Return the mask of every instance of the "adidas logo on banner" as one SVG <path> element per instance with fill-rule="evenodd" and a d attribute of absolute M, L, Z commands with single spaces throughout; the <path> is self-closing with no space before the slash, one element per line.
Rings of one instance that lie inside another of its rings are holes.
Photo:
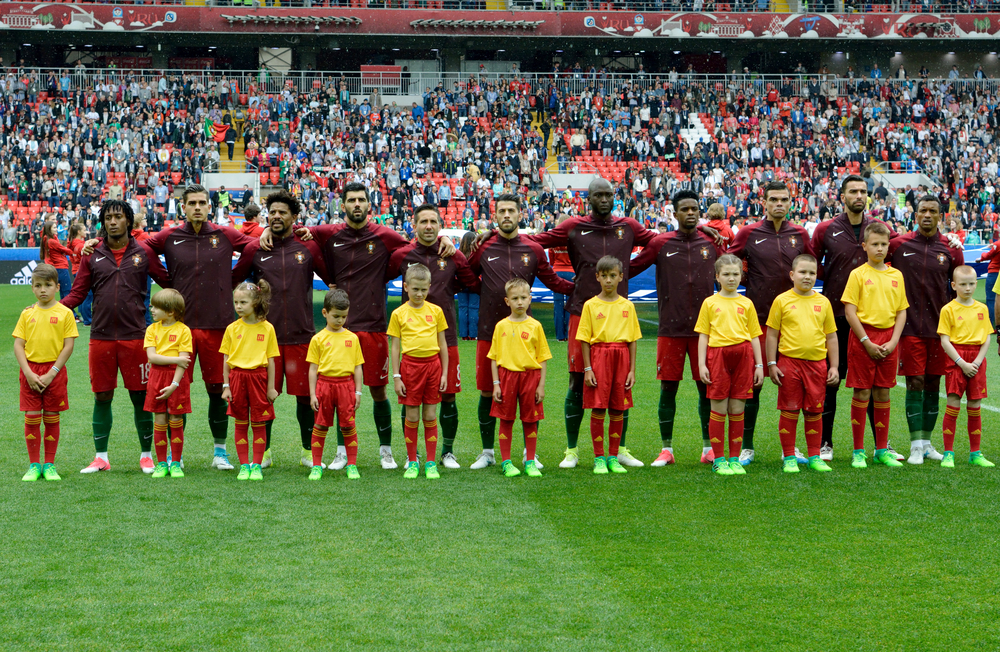
<path fill-rule="evenodd" d="M 30 261 L 25 266 L 10 279 L 9 284 L 14 285 L 31 285 L 31 277 L 34 270 L 38 264 L 36 261 Z"/>

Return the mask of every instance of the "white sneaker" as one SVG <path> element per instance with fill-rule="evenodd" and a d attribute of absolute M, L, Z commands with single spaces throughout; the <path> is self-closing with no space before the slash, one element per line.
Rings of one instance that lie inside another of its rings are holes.
<path fill-rule="evenodd" d="M 220 470 L 233 470 L 234 466 L 229 461 L 227 454 L 218 455 L 214 455 L 211 467 Z"/>
<path fill-rule="evenodd" d="M 539 461 L 537 455 L 537 451 L 534 460 L 536 466 L 539 470 L 544 469 L 543 464 Z M 526 455 L 526 449 L 522 454 L 522 464 L 526 463 L 527 460 Z"/>
<path fill-rule="evenodd" d="M 632 456 L 628 448 L 623 447 L 619 449 L 617 457 L 618 461 L 624 466 L 633 467 L 643 467 L 644 463 Z"/>
<path fill-rule="evenodd" d="M 564 459 L 560 462 L 559 467 L 568 469 L 570 468 L 574 468 L 578 465 L 579 459 L 577 449 L 572 449 L 566 448 Z"/>
<path fill-rule="evenodd" d="M 461 467 L 453 453 L 446 453 L 442 458 L 442 464 L 445 468 L 452 469 L 460 469 Z"/>
<path fill-rule="evenodd" d="M 739 457 L 739 462 L 741 466 L 746 466 L 754 461 L 755 454 L 753 449 L 743 449 Z"/>
<path fill-rule="evenodd" d="M 928 443 L 924 449 L 924 454 L 925 458 L 936 461 L 940 461 L 944 459 L 943 454 L 939 452 L 934 448 L 932 444 Z"/>
<path fill-rule="evenodd" d="M 330 469 L 338 471 L 343 469 L 347 464 L 347 458 L 345 453 L 338 451 L 331 463 L 328 466 Z"/>
<path fill-rule="evenodd" d="M 897 461 L 900 461 L 906 459 L 904 456 L 899 453 L 892 447 L 891 442 L 887 442 L 887 450 L 894 456 Z"/>
<path fill-rule="evenodd" d="M 808 457 L 804 456 L 797 447 L 794 450 L 794 454 L 796 458 L 798 464 L 808 464 L 809 460 Z"/>
<path fill-rule="evenodd" d="M 390 448 L 384 446 L 380 451 L 381 467 L 386 470 L 392 470 L 398 468 L 398 466 L 394 459 Z"/>
<path fill-rule="evenodd" d="M 820 451 L 820 459 L 824 461 L 833 461 L 833 450 L 832 446 L 824 445 Z"/>
<path fill-rule="evenodd" d="M 911 448 L 911 452 L 907 462 L 912 465 L 918 465 L 923 464 L 925 456 L 923 444 Z"/>
<path fill-rule="evenodd" d="M 493 452 L 483 451 L 470 466 L 469 469 L 477 470 L 485 468 L 489 466 L 495 465 L 495 456 Z"/>

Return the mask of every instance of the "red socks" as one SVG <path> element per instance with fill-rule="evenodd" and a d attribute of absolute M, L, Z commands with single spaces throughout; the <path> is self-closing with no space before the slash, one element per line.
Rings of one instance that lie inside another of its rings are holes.
<path fill-rule="evenodd" d="M 44 464 L 53 464 L 55 457 L 60 435 L 60 416 L 57 414 L 43 414 L 44 428 Z"/>
<path fill-rule="evenodd" d="M 779 414 L 779 436 L 784 457 L 790 457 L 794 455 L 794 451 L 796 440 L 798 417 L 798 412 L 782 410 Z"/>
<path fill-rule="evenodd" d="M 956 407 L 946 406 L 942 424 L 943 442 L 945 452 L 953 452 L 955 434 L 960 408 Z M 970 440 L 971 440 L 972 422 L 970 410 L 969 419 Z"/>
<path fill-rule="evenodd" d="M 534 460 L 536 456 L 536 450 L 538 426 L 538 422 L 522 422 L 522 426 L 525 440 L 525 451 L 527 460 Z"/>
<path fill-rule="evenodd" d="M 241 465 L 250 464 L 249 455 L 249 443 L 248 439 L 249 425 L 249 421 L 234 420 L 234 439 L 238 457 Z"/>
<path fill-rule="evenodd" d="M 981 432 L 982 423 L 981 422 L 981 408 L 977 407 L 975 408 L 967 407 L 968 424 L 968 428 L 970 440 L 970 453 L 979 452 L 980 448 Z"/>
<path fill-rule="evenodd" d="M 30 464 L 40 464 L 41 430 L 42 415 L 31 415 L 25 414 L 25 438 Z"/>
<path fill-rule="evenodd" d="M 429 421 L 423 421 L 424 432 L 427 461 L 436 461 L 436 452 L 438 437 L 438 421 L 436 419 Z"/>
<path fill-rule="evenodd" d="M 184 436 L 184 432 L 183 428 L 184 424 L 183 420 L 178 418 L 169 421 L 171 460 L 179 462 L 182 458 Z"/>
<path fill-rule="evenodd" d="M 807 445 L 807 453 L 808 457 L 814 457 L 820 455 L 822 432 L 822 413 L 818 413 L 804 412 L 805 430 L 805 437 Z"/>
<path fill-rule="evenodd" d="M 511 420 L 505 420 L 501 419 L 499 422 L 499 444 L 501 455 L 501 463 L 510 460 L 511 456 L 512 436 L 514 422 Z"/>
<path fill-rule="evenodd" d="M 418 430 L 418 422 L 409 421 L 408 419 L 404 419 L 404 439 L 406 447 L 408 460 L 410 462 L 417 462 Z"/>
<path fill-rule="evenodd" d="M 613 457 L 617 457 L 619 449 L 620 440 L 622 435 L 624 424 L 624 412 L 615 410 L 609 410 L 609 455 Z"/>
<path fill-rule="evenodd" d="M 728 427 L 729 443 L 729 454 L 730 458 L 738 458 L 742 450 L 742 446 L 744 426 L 744 413 L 738 414 L 730 414 Z"/>
<path fill-rule="evenodd" d="M 325 440 L 328 429 L 314 426 L 311 437 L 312 466 L 318 466 L 322 464 L 322 458 L 325 444 Z M 346 442 L 346 434 L 345 439 Z"/>
<path fill-rule="evenodd" d="M 358 448 L 358 437 L 354 419 L 352 415 L 349 419 L 345 419 L 342 425 L 342 433 L 345 444 L 347 460 L 347 465 L 356 465 Z"/>
<path fill-rule="evenodd" d="M 875 445 L 877 450 L 883 450 L 887 448 L 888 444 L 888 437 L 890 410 L 890 402 L 880 402 L 876 401 L 874 404 L 874 416 L 875 422 L 874 426 L 875 434 Z"/>
<path fill-rule="evenodd" d="M 594 452 L 595 457 L 604 457 L 604 441 L 603 439 L 605 410 L 592 409 L 591 416 L 590 426 Z"/>
<path fill-rule="evenodd" d="M 153 428 L 153 442 L 158 462 L 166 462 L 167 458 L 168 444 L 168 424 L 158 424 L 154 423 Z"/>
<path fill-rule="evenodd" d="M 854 450 L 860 450 L 864 449 L 864 433 L 867 417 L 867 413 L 868 402 L 856 399 L 852 399 L 851 406 L 851 424 Z"/>
<path fill-rule="evenodd" d="M 708 428 L 710 441 L 715 459 L 725 459 L 725 433 L 726 415 L 715 411 L 711 411 Z"/>

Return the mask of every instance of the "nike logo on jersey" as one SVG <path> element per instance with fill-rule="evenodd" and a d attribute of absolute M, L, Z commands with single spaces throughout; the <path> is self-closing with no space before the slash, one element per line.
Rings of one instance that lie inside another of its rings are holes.
<path fill-rule="evenodd" d="M 269 256 L 267 257 L 263 257 L 261 258 L 261 262 L 268 260 L 274 256 Z"/>
<path fill-rule="evenodd" d="M 175 245 L 177 245 L 186 241 L 182 240 L 174 240 L 173 243 Z"/>
<path fill-rule="evenodd" d="M 107 257 L 101 256 L 103 257 L 96 258 L 95 261 L 96 262 L 98 262 L 106 258 Z"/>
<path fill-rule="evenodd" d="M 581 235 L 587 235 L 593 232 L 592 230 L 588 231 L 581 231 Z"/>
<path fill-rule="evenodd" d="M 679 252 L 670 252 L 672 253 L 667 253 L 666 256 L 667 257 L 669 258 L 670 257 L 677 254 Z"/>
<path fill-rule="evenodd" d="M 757 239 L 759 240 L 755 240 L 755 244 L 759 244 L 767 240 L 765 239 Z"/>
<path fill-rule="evenodd" d="M 903 257 L 907 257 L 910 256 L 915 255 L 916 252 L 912 252 L 908 253 L 904 253 L 903 256 Z"/>
<path fill-rule="evenodd" d="M 493 261 L 499 259 L 499 256 L 495 257 L 488 257 L 488 262 Z"/>
<path fill-rule="evenodd" d="M 832 235 L 834 238 L 844 232 L 842 231 L 838 232 L 833 232 Z"/>
<path fill-rule="evenodd" d="M 347 243 L 334 243 L 334 245 L 332 245 L 336 248 L 337 247 L 343 246 Z"/>

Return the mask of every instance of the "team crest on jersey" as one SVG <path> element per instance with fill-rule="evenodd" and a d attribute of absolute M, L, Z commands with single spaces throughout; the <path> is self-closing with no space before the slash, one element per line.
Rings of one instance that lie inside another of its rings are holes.
<path fill-rule="evenodd" d="M 375 248 L 375 243 L 373 242 L 368 242 L 366 248 L 369 255 L 373 255 Z"/>
<path fill-rule="evenodd" d="M 300 251 L 300 252 L 295 252 L 294 257 L 298 264 L 303 264 L 305 259 L 305 257 L 304 253 Z"/>
<path fill-rule="evenodd" d="M 523 264 L 525 267 L 529 266 L 531 262 L 531 258 L 529 254 L 522 254 L 521 256 L 521 260 Z"/>
<path fill-rule="evenodd" d="M 947 257 L 942 253 L 937 254 L 937 259 L 940 265 L 945 265 L 946 263 Z"/>
<path fill-rule="evenodd" d="M 709 252 L 707 248 L 708 247 L 703 247 L 700 249 L 700 253 L 703 259 L 704 260 L 708 260 L 709 256 Z"/>
<path fill-rule="evenodd" d="M 791 236 L 788 241 L 789 243 L 792 247 L 796 247 L 798 245 L 798 241 L 797 237 L 793 236 Z"/>
<path fill-rule="evenodd" d="M 618 226 L 620 227 L 616 227 L 615 232 L 616 237 L 620 240 L 624 239 L 624 227 Z"/>
<path fill-rule="evenodd" d="M 209 241 L 213 249 L 218 247 L 219 242 L 219 238 L 218 236 L 214 234 L 210 236 Z"/>
<path fill-rule="evenodd" d="M 135 267 L 137 267 L 141 264 L 142 260 L 142 256 L 139 254 L 135 254 L 132 258 L 133 263 Z"/>
<path fill-rule="evenodd" d="M 438 265 L 439 270 L 443 271 L 445 270 L 447 266 L 447 262 L 443 259 L 439 259 L 437 262 L 437 267 Z"/>

